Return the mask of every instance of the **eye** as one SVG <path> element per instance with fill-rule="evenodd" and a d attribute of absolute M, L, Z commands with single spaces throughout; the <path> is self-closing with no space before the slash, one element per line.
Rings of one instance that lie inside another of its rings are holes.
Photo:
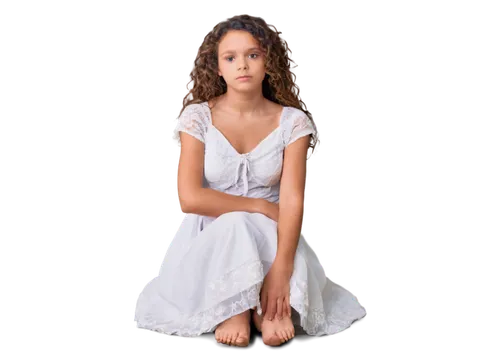
<path fill-rule="evenodd" d="M 251 55 L 250 53 L 250 56 L 254 55 L 257 56 L 252 58 L 254 59 L 256 58 L 260 55 L 256 53 L 252 53 Z M 234 56 L 230 56 L 225 59 L 228 60 L 232 58 L 234 58 Z M 231 62 L 233 61 L 228 61 Z"/>

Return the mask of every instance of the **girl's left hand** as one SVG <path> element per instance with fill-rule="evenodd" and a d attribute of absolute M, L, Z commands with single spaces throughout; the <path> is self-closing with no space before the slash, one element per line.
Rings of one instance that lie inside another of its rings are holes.
<path fill-rule="evenodd" d="M 264 319 L 273 320 L 276 314 L 281 321 L 283 315 L 288 315 L 290 318 L 292 311 L 290 305 L 290 281 L 293 271 L 293 266 L 285 265 L 279 262 L 275 261 L 272 265 L 264 280 L 261 292 L 262 314 Z"/>

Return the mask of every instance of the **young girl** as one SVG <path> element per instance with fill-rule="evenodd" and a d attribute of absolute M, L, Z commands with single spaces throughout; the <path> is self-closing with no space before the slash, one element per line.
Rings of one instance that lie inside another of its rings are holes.
<path fill-rule="evenodd" d="M 251 322 L 260 333 L 265 344 L 275 346 L 293 338 L 297 327 L 310 335 L 320 336 L 340 332 L 367 314 L 353 294 L 328 279 L 317 257 L 301 233 L 308 147 L 314 148 L 317 141 L 317 130 L 310 113 L 302 107 L 294 88 L 286 44 L 261 18 L 241 15 L 220 23 L 207 35 L 199 50 L 191 77 L 194 81 L 193 89 L 186 96 L 174 133 L 181 146 L 178 174 L 178 191 L 181 208 L 186 215 L 168 249 L 158 276 L 148 283 L 138 298 L 135 315 L 138 327 L 173 335 L 194 336 L 214 332 L 217 341 L 228 345 L 248 346 Z"/>

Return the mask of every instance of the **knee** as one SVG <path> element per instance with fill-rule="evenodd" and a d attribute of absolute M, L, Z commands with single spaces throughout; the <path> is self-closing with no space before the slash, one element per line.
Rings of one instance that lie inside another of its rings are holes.
<path fill-rule="evenodd" d="M 249 213 L 244 211 L 234 211 L 232 212 L 224 213 L 217 218 L 220 220 L 228 220 L 232 222 L 239 222 L 246 221 L 247 217 Z"/>

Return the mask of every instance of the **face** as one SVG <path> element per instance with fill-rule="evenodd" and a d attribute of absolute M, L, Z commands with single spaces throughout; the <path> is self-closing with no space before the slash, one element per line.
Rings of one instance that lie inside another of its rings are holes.
<path fill-rule="evenodd" d="M 228 86 L 235 89 L 254 88 L 261 88 L 266 73 L 265 68 L 265 52 L 260 47 L 259 43 L 249 32 L 241 30 L 231 30 L 225 34 L 218 46 L 218 60 L 219 70 L 218 74 L 222 75 Z M 245 79 L 236 79 L 243 75 L 252 77 Z"/>

